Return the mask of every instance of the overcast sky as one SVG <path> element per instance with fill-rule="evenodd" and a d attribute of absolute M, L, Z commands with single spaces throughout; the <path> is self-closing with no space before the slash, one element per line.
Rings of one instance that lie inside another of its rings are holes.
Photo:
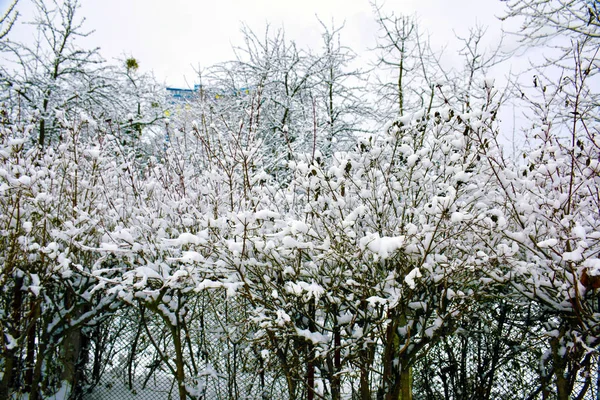
<path fill-rule="evenodd" d="M 240 30 L 242 21 L 257 32 L 263 31 L 267 21 L 274 29 L 284 25 L 287 37 L 302 46 L 318 47 L 320 43 L 320 28 L 316 15 L 325 22 L 345 23 L 342 41 L 362 56 L 368 47 L 373 46 L 376 35 L 373 8 L 368 0 L 161 0 L 82 0 L 80 15 L 86 17 L 86 27 L 94 31 L 89 44 L 101 47 L 101 54 L 108 60 L 125 56 L 132 56 L 139 60 L 142 70 L 153 71 L 157 78 L 170 86 L 185 86 L 194 82 L 194 67 L 204 67 L 233 58 L 232 45 L 242 44 Z M 490 42 L 500 38 L 502 25 L 496 16 L 501 15 L 504 4 L 499 0 L 388 0 L 382 5 L 385 12 L 418 16 L 420 28 L 429 31 L 436 47 L 453 42 L 454 33 L 464 34 L 478 22 L 489 27 L 488 34 Z M 19 0 L 19 25 L 11 34 L 12 40 L 27 40 L 32 29 L 22 24 L 32 19 L 33 9 L 29 0 Z M 0 9 L 5 10 L 10 0 L 0 0 Z"/>

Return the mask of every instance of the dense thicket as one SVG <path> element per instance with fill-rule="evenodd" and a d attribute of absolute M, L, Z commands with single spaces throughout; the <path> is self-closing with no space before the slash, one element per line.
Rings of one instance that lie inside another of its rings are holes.
<path fill-rule="evenodd" d="M 210 397 L 208 379 L 228 379 L 227 398 L 243 398 L 244 390 L 235 384 L 235 373 L 284 382 L 280 398 L 412 399 L 414 391 L 425 398 L 440 398 L 422 386 L 429 374 L 420 364 L 444 365 L 444 398 L 491 399 L 503 363 L 522 363 L 537 374 L 534 389 L 513 383 L 519 397 L 569 399 L 595 392 L 600 323 L 600 252 L 599 20 L 596 3 L 587 1 L 508 1 L 506 16 L 523 20 L 523 45 L 552 49 L 540 64 L 500 89 L 488 73 L 509 56 L 482 48 L 483 29 L 474 29 L 460 41 L 463 68 L 451 67 L 428 44 L 414 19 L 374 10 L 380 29 L 373 71 L 353 69 L 354 52 L 341 44 L 341 28 L 323 24 L 321 49 L 300 49 L 279 30 L 261 37 L 244 27 L 245 46 L 236 49 L 237 59 L 203 70 L 198 88 L 179 101 L 171 97 L 130 58 L 109 66 L 96 51 L 79 48 L 77 37 L 86 35 L 78 15 L 78 0 L 36 1 L 38 43 L 11 42 L 9 30 L 16 16 L 12 6 L 1 20 L 0 121 L 0 324 L 0 398 L 43 398 L 59 392 L 72 399 L 85 397 L 113 365 L 110 343 L 121 334 L 131 338 L 126 384 L 133 393 L 135 376 L 134 352 L 146 351 L 172 378 L 171 392 L 182 400 Z M 508 103 L 528 118 L 517 151 L 507 142 L 499 116 Z M 205 318 L 219 319 L 219 343 L 206 343 Z M 467 353 L 476 351 L 477 372 L 467 380 Z M 215 371 L 211 363 L 226 356 L 228 371 Z"/>

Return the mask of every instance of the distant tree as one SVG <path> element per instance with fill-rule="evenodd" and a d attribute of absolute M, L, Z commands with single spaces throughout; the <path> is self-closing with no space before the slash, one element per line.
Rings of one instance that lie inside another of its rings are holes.
<path fill-rule="evenodd" d="M 570 110 L 569 100 L 574 96 L 573 91 L 566 90 L 573 87 L 574 72 L 578 75 L 577 79 L 588 82 L 586 90 L 577 97 L 578 106 L 586 108 L 591 107 L 600 102 L 600 92 L 597 88 L 600 72 L 598 65 L 598 48 L 600 41 L 600 31 L 599 6 L 597 1 L 589 0 L 571 0 L 567 1 L 557 0 L 528 0 L 524 1 L 508 1 L 506 15 L 501 19 L 511 19 L 522 22 L 521 30 L 509 33 L 519 38 L 523 47 L 537 46 L 544 56 L 532 63 L 532 67 L 523 79 L 517 80 L 515 97 L 535 96 L 539 88 L 554 86 L 563 88 L 555 95 L 564 101 L 565 107 L 553 106 L 554 112 L 559 113 L 561 109 Z M 562 124 L 571 124 L 572 115 L 562 115 Z M 587 114 L 584 119 L 594 118 L 593 114 Z"/>
<path fill-rule="evenodd" d="M 521 21 L 520 31 L 513 33 L 521 37 L 525 43 L 541 44 L 557 36 L 578 39 L 585 37 L 600 39 L 600 7 L 597 1 L 592 0 L 509 0 L 506 3 L 507 13 L 502 19 L 514 18 Z"/>
<path fill-rule="evenodd" d="M 9 6 L 5 13 L 0 17 L 0 41 L 6 38 L 17 19 L 19 14 L 15 9 L 18 2 L 18 0 L 14 0 Z"/>
<path fill-rule="evenodd" d="M 312 83 L 310 91 L 312 106 L 313 129 L 317 130 L 313 133 L 314 147 L 320 151 L 325 158 L 329 159 L 334 151 L 347 150 L 355 143 L 357 134 L 369 129 L 368 124 L 370 111 L 365 96 L 366 74 L 352 65 L 356 61 L 356 56 L 350 48 L 342 45 L 342 35 L 343 25 L 338 27 L 334 25 L 330 27 L 320 21 L 322 28 L 322 47 L 320 51 L 309 56 L 315 60 L 318 67 L 311 79 Z"/>
<path fill-rule="evenodd" d="M 24 119 L 35 118 L 37 127 L 32 134 L 32 140 L 42 148 L 59 141 L 57 135 L 59 124 L 56 113 L 65 113 L 70 117 L 83 112 L 93 118 L 104 118 L 108 115 L 100 104 L 109 104 L 102 100 L 114 98 L 114 89 L 103 75 L 104 66 L 97 49 L 87 50 L 77 46 L 77 38 L 88 36 L 90 33 L 83 30 L 84 19 L 78 19 L 77 12 L 79 5 L 79 0 L 70 0 L 60 3 L 56 1 L 34 0 L 36 15 L 33 24 L 37 31 L 37 43 L 32 45 L 25 43 L 5 42 L 5 51 L 9 52 L 7 74 L 12 89 L 29 111 Z"/>
<path fill-rule="evenodd" d="M 378 105 L 376 109 L 376 119 L 380 124 L 384 124 L 407 113 L 413 113 L 419 110 L 426 110 L 438 105 L 429 102 L 436 101 L 443 101 L 444 97 L 435 93 L 439 85 L 445 82 L 439 70 L 441 63 L 439 54 L 431 50 L 425 33 L 421 31 L 416 17 L 402 15 L 386 14 L 381 6 L 373 3 L 376 20 L 379 28 L 376 47 L 372 50 L 376 57 L 372 74 L 376 81 L 372 86 L 373 93 L 377 95 L 375 99 Z"/>
<path fill-rule="evenodd" d="M 306 123 L 310 117 L 311 103 L 309 93 L 311 78 L 317 67 L 314 60 L 310 60 L 305 52 L 297 48 L 295 42 L 288 40 L 282 28 L 273 34 L 267 25 L 264 38 L 260 39 L 257 34 L 247 27 L 243 27 L 242 32 L 244 36 L 245 46 L 236 49 L 237 60 L 215 66 L 211 72 L 215 86 L 227 97 L 232 96 L 242 88 L 246 88 L 256 94 L 261 103 L 260 114 L 255 116 L 261 120 L 258 133 L 267 151 L 271 153 L 271 167 L 273 171 L 280 171 L 282 161 L 290 158 L 294 151 L 307 148 L 312 141 L 312 130 Z"/>
<path fill-rule="evenodd" d="M 163 124 L 168 100 L 164 92 L 164 87 L 155 80 L 154 76 L 148 73 L 144 73 L 139 70 L 139 62 L 135 57 L 131 57 L 119 61 L 123 64 L 116 66 L 109 66 L 105 72 L 105 80 L 110 83 L 114 91 L 114 105 L 105 105 L 112 117 L 114 126 L 118 129 L 122 146 L 126 152 L 131 152 L 132 157 L 147 161 L 148 157 L 162 153 L 166 133 Z"/>

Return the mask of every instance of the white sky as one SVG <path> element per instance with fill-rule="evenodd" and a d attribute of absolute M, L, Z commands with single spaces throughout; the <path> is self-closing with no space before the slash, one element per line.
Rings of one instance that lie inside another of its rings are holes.
<path fill-rule="evenodd" d="M 328 24 L 333 18 L 336 24 L 346 21 L 341 41 L 361 55 L 374 44 L 376 29 L 372 7 L 368 0 L 141 0 L 81 0 L 80 16 L 85 16 L 87 28 L 94 31 L 89 44 L 101 47 L 101 54 L 108 60 L 131 55 L 139 60 L 142 70 L 153 71 L 158 79 L 170 86 L 185 86 L 193 84 L 197 65 L 204 67 L 233 58 L 232 45 L 242 45 L 240 29 L 242 21 L 257 32 L 262 31 L 268 21 L 273 28 L 285 26 L 286 36 L 302 46 L 320 47 L 320 27 L 315 15 Z M 385 12 L 418 16 L 421 29 L 429 31 L 436 46 L 441 46 L 453 42 L 454 32 L 465 35 L 469 28 L 478 23 L 488 26 L 489 39 L 493 41 L 500 37 L 501 25 L 496 16 L 502 14 L 504 3 L 498 0 L 389 0 L 384 3 Z M 30 28 L 22 23 L 32 19 L 32 8 L 30 0 L 20 0 L 19 7 L 21 15 L 18 26 L 11 34 L 11 39 L 26 41 Z M 0 8 L 2 12 L 7 8 L 9 0 L 0 0 Z"/>

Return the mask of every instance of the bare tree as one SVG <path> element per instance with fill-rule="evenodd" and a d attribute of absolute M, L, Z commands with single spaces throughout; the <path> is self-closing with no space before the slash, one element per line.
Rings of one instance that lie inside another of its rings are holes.
<path fill-rule="evenodd" d="M 323 21 L 319 21 L 322 27 L 322 47 L 320 52 L 311 55 L 318 67 L 313 76 L 310 94 L 316 128 L 314 148 L 320 151 L 328 159 L 335 150 L 348 150 L 356 141 L 355 133 L 364 132 L 367 128 L 366 124 L 370 111 L 365 97 L 366 75 L 363 71 L 355 68 L 353 64 L 356 60 L 357 56 L 352 50 L 342 44 L 342 37 L 343 25 L 336 27 L 334 23 L 329 28 Z"/>
<path fill-rule="evenodd" d="M 508 0 L 507 5 L 507 13 L 502 19 L 514 18 L 522 21 L 521 30 L 513 33 L 522 38 L 523 42 L 539 44 L 558 36 L 573 38 L 587 37 L 600 39 L 600 7 L 596 0 Z"/>
<path fill-rule="evenodd" d="M 35 0 L 36 16 L 32 24 L 37 29 L 37 43 L 33 44 L 8 42 L 5 47 L 13 55 L 8 58 L 12 65 L 9 75 L 18 95 L 28 106 L 30 110 L 36 110 L 34 117 L 37 121 L 35 143 L 42 148 L 58 140 L 55 133 L 58 127 L 56 112 L 101 114 L 98 106 L 114 94 L 114 90 L 102 76 L 103 62 L 96 49 L 88 50 L 77 46 L 77 39 L 88 36 L 90 32 L 85 31 L 83 27 L 85 19 L 79 19 L 77 12 L 79 5 L 79 0 L 69 0 L 63 3 L 55 1 Z"/>
<path fill-rule="evenodd" d="M 19 15 L 18 11 L 15 10 L 18 0 L 14 0 L 9 6 L 5 13 L 0 17 L 0 40 L 5 39 L 16 21 Z"/>

